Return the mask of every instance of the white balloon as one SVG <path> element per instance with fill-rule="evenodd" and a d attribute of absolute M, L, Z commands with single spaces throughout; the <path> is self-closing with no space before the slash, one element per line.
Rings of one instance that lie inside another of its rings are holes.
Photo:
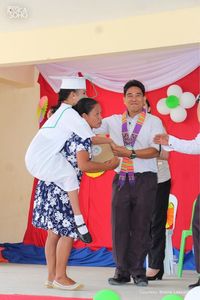
<path fill-rule="evenodd" d="M 199 300 L 200 298 L 200 286 L 197 287 L 193 288 L 185 295 L 185 296 L 184 300 Z"/>
<path fill-rule="evenodd" d="M 167 107 L 166 102 L 166 98 L 163 98 L 159 100 L 156 107 L 157 107 L 158 112 L 163 115 L 166 115 L 170 113 L 170 108 Z"/>
<path fill-rule="evenodd" d="M 182 88 L 180 86 L 176 85 L 172 85 L 170 86 L 169 86 L 167 90 L 167 94 L 168 96 L 173 95 L 177 96 L 179 98 L 181 96 L 182 92 Z"/>
<path fill-rule="evenodd" d="M 185 109 L 183 107 L 179 106 L 173 109 L 171 109 L 170 114 L 170 116 L 172 120 L 173 121 L 177 123 L 182 122 L 186 119 L 187 115 L 187 113 Z"/>
<path fill-rule="evenodd" d="M 180 100 L 180 105 L 185 108 L 190 108 L 194 106 L 196 101 L 195 97 L 192 93 L 188 92 L 185 92 L 181 95 Z"/>

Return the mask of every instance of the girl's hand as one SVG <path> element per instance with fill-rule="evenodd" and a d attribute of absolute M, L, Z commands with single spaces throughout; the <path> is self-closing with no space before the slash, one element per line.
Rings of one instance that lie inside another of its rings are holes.
<path fill-rule="evenodd" d="M 108 168 L 108 170 L 116 169 L 115 168 L 119 166 L 120 161 L 118 157 L 114 156 L 111 160 L 105 162 L 105 163 Z"/>

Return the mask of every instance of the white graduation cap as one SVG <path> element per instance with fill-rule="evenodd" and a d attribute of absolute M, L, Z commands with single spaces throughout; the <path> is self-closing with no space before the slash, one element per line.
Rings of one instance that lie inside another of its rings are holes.
<path fill-rule="evenodd" d="M 62 81 L 60 88 L 61 89 L 86 89 L 86 82 L 85 78 L 81 77 L 74 77 L 58 76 L 50 76 L 50 78 Z"/>

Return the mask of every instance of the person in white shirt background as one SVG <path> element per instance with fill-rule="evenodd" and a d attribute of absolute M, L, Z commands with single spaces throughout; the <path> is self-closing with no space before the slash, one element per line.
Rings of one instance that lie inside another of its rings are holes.
<path fill-rule="evenodd" d="M 146 98 L 144 85 L 139 80 L 129 80 L 124 87 L 124 96 L 123 98 L 126 110 L 122 115 L 113 115 L 103 119 L 101 127 L 94 132 L 108 134 L 114 142 L 113 149 L 114 154 L 121 158 L 121 164 L 116 170 L 116 175 L 114 176 L 112 188 L 113 193 L 112 198 L 112 232 L 113 252 L 116 268 L 114 277 L 108 279 L 109 284 L 114 285 L 119 285 L 129 283 L 132 277 L 135 285 L 140 286 L 147 286 L 148 282 L 144 266 L 144 262 L 148 251 L 149 241 L 149 235 L 153 204 L 155 200 L 157 187 L 157 167 L 156 158 L 159 154 L 159 147 L 153 142 L 153 138 L 158 131 L 165 132 L 161 120 L 157 117 L 147 113 L 144 107 Z"/>
<path fill-rule="evenodd" d="M 154 204 L 150 230 L 150 235 L 151 241 L 149 250 L 148 255 L 148 268 L 146 272 L 146 277 L 147 275 L 148 280 L 161 280 L 163 276 L 164 272 L 165 245 L 166 241 L 166 226 L 169 197 L 171 185 L 171 176 L 168 162 L 169 152 L 163 150 L 160 145 L 159 153 L 160 152 L 158 159 L 157 157 L 158 173 L 158 183 L 155 203 Z M 151 109 L 149 101 L 146 98 L 146 104 L 147 112 L 151 114 Z"/>
<path fill-rule="evenodd" d="M 181 153 L 190 154 L 200 154 L 200 133 L 198 133 L 196 137 L 192 140 L 188 140 L 180 139 L 171 135 L 167 134 L 159 134 L 154 137 L 154 142 L 157 144 L 163 145 L 163 148 L 168 151 L 176 151 Z M 197 282 L 189 285 L 189 288 L 193 288 L 197 286 L 200 286 L 200 195 L 198 195 L 195 207 L 192 226 L 192 230 L 194 247 L 196 270 L 199 275 L 199 278 Z M 197 97 L 197 115 L 199 123 L 200 123 L 200 93 Z"/>

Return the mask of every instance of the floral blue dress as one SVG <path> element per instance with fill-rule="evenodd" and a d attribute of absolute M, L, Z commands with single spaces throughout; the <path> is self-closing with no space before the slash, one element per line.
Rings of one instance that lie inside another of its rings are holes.
<path fill-rule="evenodd" d="M 76 227 L 75 226 L 74 215 L 71 206 L 69 197 L 66 191 L 63 190 L 54 183 L 39 180 L 37 185 L 35 195 L 33 213 L 33 218 L 32 222 L 35 227 L 53 231 L 56 234 L 62 236 L 67 236 L 72 238 L 77 239 Z M 78 151 L 84 150 L 88 152 L 91 159 L 91 139 L 84 140 L 78 136 L 74 132 L 69 140 L 67 140 L 61 152 L 71 164 L 74 168 L 77 174 L 77 177 L 80 184 L 82 173 L 78 167 L 76 155 Z"/>

